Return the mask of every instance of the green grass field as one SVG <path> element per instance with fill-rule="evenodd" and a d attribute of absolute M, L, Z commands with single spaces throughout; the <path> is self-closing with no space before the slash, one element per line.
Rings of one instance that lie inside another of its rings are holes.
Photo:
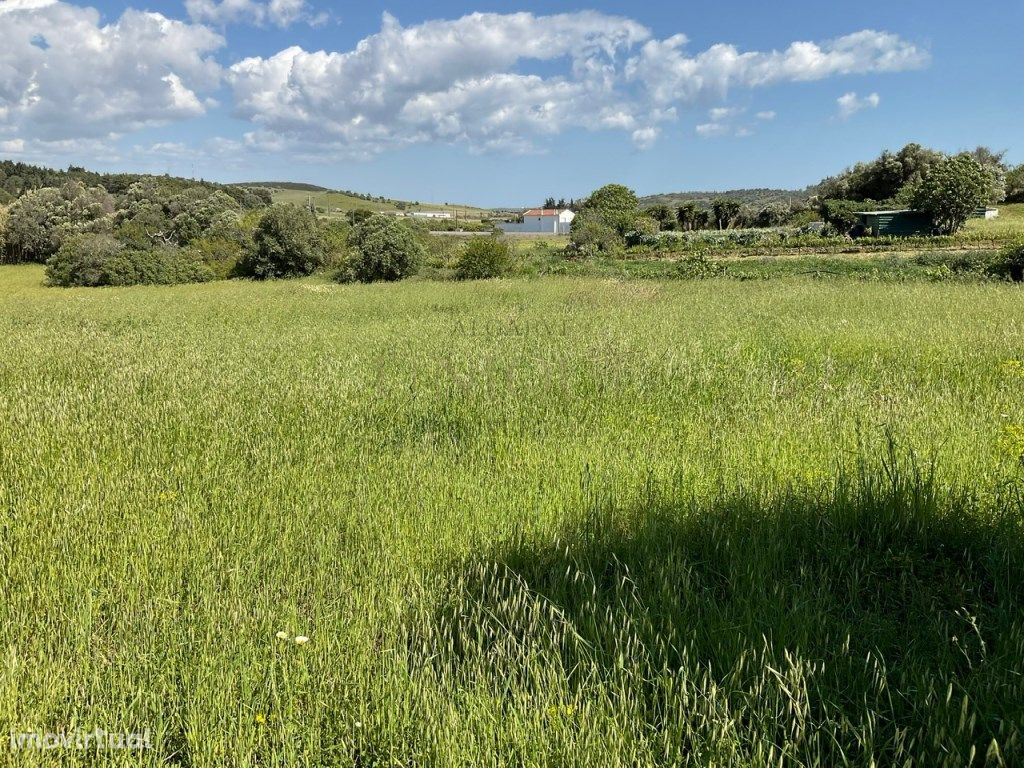
<path fill-rule="evenodd" d="M 1024 291 L 1010 284 L 780 280 L 626 281 L 578 278 L 344 286 L 317 279 L 118 289 L 44 289 L 40 267 L 0 267 L 0 569 L 2 579 L 0 719 L 11 731 L 152 730 L 148 752 L 23 751 L 8 757 L 18 765 L 324 766 L 1017 765 L 1024 763 L 1024 561 L 1020 458 L 1024 447 Z"/>

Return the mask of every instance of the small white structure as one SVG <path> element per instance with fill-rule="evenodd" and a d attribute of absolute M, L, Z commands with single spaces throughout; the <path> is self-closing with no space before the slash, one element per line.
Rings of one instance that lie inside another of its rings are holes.
<path fill-rule="evenodd" d="M 416 218 L 439 219 L 452 219 L 452 214 L 448 212 L 432 211 L 417 211 L 411 213 L 411 216 Z"/>
<path fill-rule="evenodd" d="M 575 215 L 573 211 L 566 209 L 530 209 L 522 212 L 523 223 L 500 223 L 496 225 L 503 231 L 510 233 L 534 233 L 557 234 L 568 234 Z"/>

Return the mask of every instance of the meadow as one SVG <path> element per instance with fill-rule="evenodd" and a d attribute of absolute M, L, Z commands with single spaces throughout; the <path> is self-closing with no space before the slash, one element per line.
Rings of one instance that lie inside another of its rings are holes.
<path fill-rule="evenodd" d="M 339 286 L 322 278 L 108 289 L 45 289 L 41 266 L 0 267 L 0 634 L 0 719 L 12 732 L 151 731 L 153 749 L 142 752 L 20 751 L 6 756 L 19 765 L 333 766 L 1020 765 L 1024 760 L 1024 571 L 1022 478 L 1024 443 L 1024 292 L 1009 283 L 823 281 L 796 274 L 773 280 L 625 280 L 597 276 Z"/>

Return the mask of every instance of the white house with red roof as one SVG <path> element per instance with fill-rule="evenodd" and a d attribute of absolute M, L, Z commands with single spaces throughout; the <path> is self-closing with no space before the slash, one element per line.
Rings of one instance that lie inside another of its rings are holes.
<path fill-rule="evenodd" d="M 539 208 L 523 211 L 521 223 L 500 223 L 496 225 L 505 232 L 516 233 L 568 234 L 571 223 L 575 217 L 575 213 L 568 209 L 550 209 Z"/>

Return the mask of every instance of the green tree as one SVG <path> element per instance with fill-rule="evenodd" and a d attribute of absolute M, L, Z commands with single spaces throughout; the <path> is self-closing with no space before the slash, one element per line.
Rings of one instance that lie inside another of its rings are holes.
<path fill-rule="evenodd" d="M 1024 202 L 1024 163 L 1008 171 L 1006 178 L 1006 202 Z"/>
<path fill-rule="evenodd" d="M 913 201 L 914 207 L 929 214 L 937 231 L 941 234 L 953 234 L 963 226 L 974 211 L 987 203 L 993 186 L 992 173 L 968 153 L 962 153 L 941 162 L 932 168 L 926 178 L 917 186 Z"/>
<path fill-rule="evenodd" d="M 63 241 L 74 234 L 109 230 L 112 224 L 113 198 L 101 187 L 87 188 L 79 181 L 69 181 L 58 188 L 50 187 L 27 192 L 10 207 L 7 237 L 8 254 L 14 260 L 44 262 L 59 249 Z"/>
<path fill-rule="evenodd" d="M 754 217 L 754 225 L 758 227 L 768 228 L 781 226 L 792 214 L 792 207 L 783 203 L 769 203 L 759 209 Z"/>
<path fill-rule="evenodd" d="M 638 212 L 639 202 L 637 196 L 631 189 L 619 184 L 608 184 L 592 193 L 588 199 L 581 205 L 581 213 L 615 230 L 621 238 L 632 228 Z"/>
<path fill-rule="evenodd" d="M 680 229 L 684 231 L 692 231 L 706 228 L 709 222 L 709 213 L 693 202 L 688 202 L 677 208 L 677 219 Z"/>
<path fill-rule="evenodd" d="M 410 228 L 396 217 L 379 214 L 375 214 L 352 228 L 349 237 L 350 252 L 346 266 L 338 276 L 341 281 L 352 281 L 367 282 L 399 280 L 411 274 L 423 256 L 423 248 Z"/>
<path fill-rule="evenodd" d="M 945 156 L 940 152 L 928 149 L 916 143 L 910 143 L 895 153 L 885 151 L 873 161 L 857 164 L 835 176 L 824 179 L 814 190 L 815 196 L 821 200 L 891 200 L 908 183 L 921 181 L 932 166 L 943 160 Z"/>
<path fill-rule="evenodd" d="M 866 205 L 864 201 L 855 201 L 842 199 L 834 200 L 830 199 L 821 201 L 819 205 L 820 217 L 840 234 L 848 234 L 859 222 L 856 212 L 873 206 Z"/>
<path fill-rule="evenodd" d="M 260 279 L 297 276 L 310 274 L 322 264 L 324 259 L 324 249 L 316 217 L 306 209 L 290 205 L 274 205 L 262 215 L 253 233 L 253 246 L 241 265 L 243 272 Z"/>
<path fill-rule="evenodd" d="M 639 210 L 639 200 L 632 190 L 619 184 L 608 184 L 592 193 L 581 205 L 570 227 L 570 243 L 566 255 L 590 257 L 597 253 L 615 250 L 623 245 L 626 234 L 634 229 Z"/>
<path fill-rule="evenodd" d="M 1009 168 L 1004 161 L 1006 150 L 995 151 L 985 146 L 979 146 L 969 153 L 972 157 L 989 172 L 991 180 L 990 190 L 986 202 L 994 204 L 1003 201 L 1006 196 L 1006 179 Z"/>
<path fill-rule="evenodd" d="M 677 223 L 676 215 L 669 206 L 662 204 L 657 204 L 646 210 L 648 216 L 658 223 L 659 231 L 671 231 L 676 229 Z"/>
<path fill-rule="evenodd" d="M 716 224 L 719 230 L 728 229 L 734 222 L 737 217 L 741 212 L 742 206 L 740 202 L 731 198 L 718 198 L 712 202 L 712 213 Z"/>

